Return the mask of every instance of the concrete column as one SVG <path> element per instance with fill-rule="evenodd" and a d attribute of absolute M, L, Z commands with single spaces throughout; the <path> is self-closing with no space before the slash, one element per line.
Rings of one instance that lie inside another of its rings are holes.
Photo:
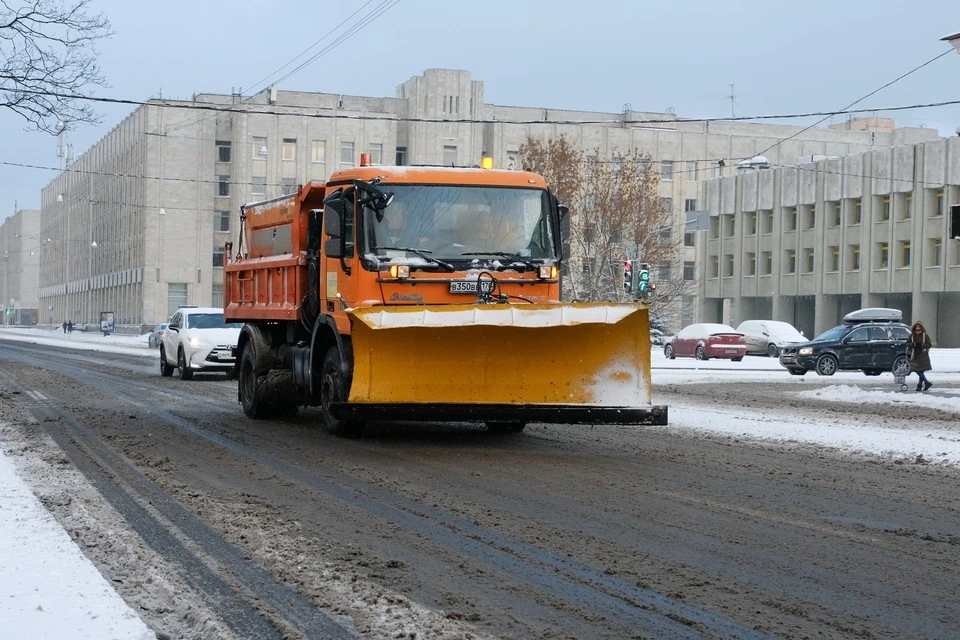
<path fill-rule="evenodd" d="M 934 346 L 940 346 L 938 343 L 938 308 L 937 293 L 915 293 L 913 296 L 910 323 L 918 321 L 922 322 L 928 333 Z"/>
<path fill-rule="evenodd" d="M 814 326 L 817 335 L 835 326 L 839 305 L 837 297 L 833 295 L 825 295 L 821 293 L 816 295 Z"/>

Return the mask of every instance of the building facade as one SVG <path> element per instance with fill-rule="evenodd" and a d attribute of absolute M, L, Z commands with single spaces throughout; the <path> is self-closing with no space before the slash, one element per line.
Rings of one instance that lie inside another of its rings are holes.
<path fill-rule="evenodd" d="M 40 322 L 39 299 L 38 291 L 40 255 L 44 240 L 40 235 L 40 212 L 36 210 L 20 210 L 0 223 L 0 252 L 2 259 L 0 279 L 0 304 L 1 309 L 0 324 L 7 326 L 14 325 L 32 325 Z"/>
<path fill-rule="evenodd" d="M 336 170 L 358 164 L 360 152 L 369 153 L 374 164 L 430 164 L 477 165 L 485 153 L 500 167 L 518 167 L 520 147 L 530 136 L 543 139 L 563 135 L 582 149 L 613 161 L 618 154 L 635 148 L 650 154 L 660 167 L 660 196 L 675 220 L 669 236 L 683 248 L 680 263 L 654 266 L 654 277 L 667 280 L 681 277 L 690 289 L 675 304 L 675 325 L 690 321 L 698 314 L 697 281 L 700 274 L 693 234 L 685 231 L 687 213 L 701 210 L 700 186 L 705 180 L 732 172 L 736 160 L 765 152 L 773 163 L 794 164 L 798 158 L 820 155 L 849 155 L 937 137 L 928 129 L 892 129 L 892 123 L 837 129 L 726 122 L 686 122 L 671 114 L 636 112 L 626 106 L 620 114 L 491 105 L 484 102 L 483 84 L 465 71 L 432 69 L 401 84 L 392 99 L 269 89 L 251 97 L 199 93 L 190 101 L 151 101 L 140 107 L 42 189 L 42 235 L 51 240 L 40 273 L 40 306 L 51 306 L 76 323 L 94 322 L 102 311 L 112 311 L 120 324 L 151 324 L 164 321 L 179 304 L 221 305 L 223 248 L 227 240 L 237 244 L 240 205 L 288 193 L 307 180 L 323 180 Z"/>
<path fill-rule="evenodd" d="M 736 175 L 708 181 L 704 189 L 709 218 L 708 229 L 700 232 L 700 260 L 706 270 L 701 278 L 702 320 L 736 324 L 747 319 L 774 319 L 792 323 L 811 337 L 840 323 L 845 314 L 861 308 L 884 307 L 901 309 L 905 322 L 923 321 L 937 347 L 960 347 L 960 209 L 960 137 L 931 140 L 824 159 L 796 166 L 746 170 Z"/>

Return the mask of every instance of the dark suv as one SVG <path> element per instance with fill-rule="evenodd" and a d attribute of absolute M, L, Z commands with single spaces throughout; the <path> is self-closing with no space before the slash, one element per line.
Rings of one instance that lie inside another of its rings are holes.
<path fill-rule="evenodd" d="M 910 335 L 910 328 L 900 321 L 902 315 L 898 310 L 882 309 L 866 309 L 846 315 L 842 324 L 827 331 L 808 342 L 791 345 L 781 351 L 779 361 L 793 375 L 803 375 L 808 371 L 812 370 L 823 376 L 829 376 L 840 370 L 862 370 L 866 375 L 875 376 L 885 371 L 904 370 L 907 365 L 906 342 Z"/>

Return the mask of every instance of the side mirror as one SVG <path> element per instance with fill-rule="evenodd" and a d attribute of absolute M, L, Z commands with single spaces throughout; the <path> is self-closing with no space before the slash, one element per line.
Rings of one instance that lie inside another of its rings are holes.
<path fill-rule="evenodd" d="M 324 253 L 327 257 L 334 258 L 343 258 L 345 254 L 344 255 L 343 245 L 340 237 L 327 239 L 324 244 Z"/>
<path fill-rule="evenodd" d="M 558 204 L 558 211 L 561 219 L 565 218 L 569 213 L 569 209 L 567 205 L 562 204 Z"/>
<path fill-rule="evenodd" d="M 328 204 L 323 211 L 323 225 L 325 234 L 334 238 L 339 239 L 342 234 L 342 226 L 341 213 L 335 209 L 334 205 Z"/>

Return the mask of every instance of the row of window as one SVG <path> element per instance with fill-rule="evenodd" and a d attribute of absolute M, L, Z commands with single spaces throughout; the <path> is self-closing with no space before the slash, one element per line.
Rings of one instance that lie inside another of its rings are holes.
<path fill-rule="evenodd" d="M 251 144 L 253 160 L 264 160 L 269 154 L 268 140 L 267 136 L 253 136 Z M 327 147 L 326 140 L 320 139 L 310 140 L 310 158 L 312 163 L 326 163 L 326 151 Z M 355 143 L 351 141 L 341 141 L 339 159 L 341 166 L 353 166 L 355 162 Z M 285 161 L 297 161 L 297 138 L 283 138 L 281 146 L 281 159 Z M 217 151 L 217 161 L 221 163 L 232 163 L 232 145 L 230 141 L 217 140 L 215 143 Z M 372 164 L 383 164 L 383 143 L 370 143 L 367 148 Z M 398 147 L 398 153 L 404 148 Z"/>
<path fill-rule="evenodd" d="M 930 238 L 929 243 L 929 267 L 942 266 L 943 256 L 943 245 L 942 238 Z M 861 252 L 859 244 L 852 244 L 847 246 L 847 258 L 846 271 L 855 272 L 861 269 Z M 896 268 L 908 268 L 911 264 L 911 241 L 902 239 L 898 244 L 897 261 Z M 888 242 L 877 242 L 876 247 L 876 269 L 887 269 L 890 265 L 890 247 Z M 831 246 L 827 249 L 828 261 L 824 269 L 828 272 L 839 272 L 841 268 L 841 247 Z M 759 257 L 759 275 L 771 275 L 773 271 L 773 251 L 762 251 Z M 797 270 L 797 252 L 793 249 L 786 249 L 784 255 L 783 274 L 795 274 Z M 744 255 L 744 276 L 753 276 L 758 274 L 758 258 L 756 253 L 749 252 Z M 802 273 L 813 273 L 815 266 L 815 249 L 806 247 L 803 251 Z M 734 254 L 725 254 L 724 259 L 723 277 L 730 277 L 734 276 Z M 719 256 L 711 256 L 709 277 L 719 277 Z"/>
<path fill-rule="evenodd" d="M 876 222 L 889 222 L 895 212 L 898 220 L 910 220 L 913 214 L 913 200 L 911 192 L 895 195 L 896 206 L 892 207 L 891 195 L 876 196 Z M 862 222 L 862 198 L 840 201 L 828 201 L 823 204 L 829 216 L 826 224 L 830 227 L 840 227 L 843 223 L 843 213 L 847 211 L 847 225 L 856 225 Z M 801 205 L 781 208 L 783 231 L 810 230 L 815 229 L 817 217 L 817 205 Z M 770 234 L 774 232 L 774 210 L 762 210 L 758 211 L 746 211 L 741 213 L 744 223 L 744 236 L 757 235 L 758 217 L 762 225 L 761 234 Z M 719 217 L 712 217 L 709 230 L 709 237 L 713 239 L 720 237 L 722 227 L 723 237 L 733 237 L 735 233 L 735 214 L 726 214 Z M 946 206 L 943 188 L 932 190 L 931 204 L 928 210 L 928 217 L 935 218 L 945 216 Z"/>
<path fill-rule="evenodd" d="M 673 181 L 676 170 L 675 166 L 681 163 L 670 160 L 660 160 L 660 177 L 661 181 Z M 682 167 L 683 175 L 688 182 L 697 182 L 699 174 L 699 161 L 686 161 Z M 716 164 L 711 163 L 711 178 L 719 178 L 722 174 L 722 167 Z"/>

